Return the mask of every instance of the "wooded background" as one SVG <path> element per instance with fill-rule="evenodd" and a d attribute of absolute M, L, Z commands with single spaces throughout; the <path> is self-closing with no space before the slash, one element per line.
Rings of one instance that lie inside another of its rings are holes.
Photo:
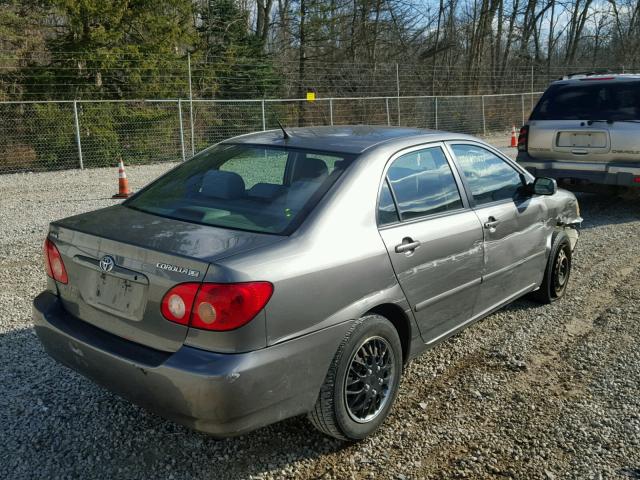
<path fill-rule="evenodd" d="M 189 72 L 192 77 L 193 98 L 302 98 L 310 89 L 320 97 L 502 93 L 543 90 L 549 81 L 574 70 L 608 67 L 618 71 L 633 71 L 640 62 L 640 0 L 167 0 L 0 0 L 0 100 L 177 98 L 189 96 Z"/>
<path fill-rule="evenodd" d="M 113 0 L 0 0 L 0 173 L 114 165 L 120 157 L 128 164 L 186 159 L 199 150 L 230 136 L 283 125 L 385 124 L 431 128 L 508 138 L 512 128 L 525 122 L 529 112 L 550 81 L 568 73 L 602 67 L 632 73 L 640 62 L 640 0 Z M 302 101 L 310 91 L 316 95 L 316 102 Z"/>

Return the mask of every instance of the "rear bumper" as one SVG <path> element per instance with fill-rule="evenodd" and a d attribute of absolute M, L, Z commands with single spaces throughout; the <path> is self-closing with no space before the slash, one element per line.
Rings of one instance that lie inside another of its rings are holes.
<path fill-rule="evenodd" d="M 555 178 L 561 184 L 591 184 L 636 187 L 640 187 L 640 163 L 598 163 L 557 161 L 534 159 L 527 154 L 520 152 L 516 162 L 535 176 Z"/>
<path fill-rule="evenodd" d="M 277 421 L 306 412 L 312 409 L 334 353 L 349 327 L 350 321 L 272 347 L 241 354 L 218 354 L 186 346 L 173 353 L 157 351 L 107 333 L 68 314 L 61 306 L 57 296 L 44 292 L 34 299 L 33 314 L 36 333 L 48 354 L 58 361 L 112 391 L 153 412 L 194 429 L 220 437 L 234 436 Z"/>

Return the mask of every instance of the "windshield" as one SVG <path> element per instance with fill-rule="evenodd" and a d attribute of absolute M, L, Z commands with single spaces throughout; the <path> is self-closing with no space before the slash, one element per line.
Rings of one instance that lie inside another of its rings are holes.
<path fill-rule="evenodd" d="M 154 214 L 186 221 L 221 227 L 267 233 L 285 234 L 299 224 L 352 160 L 352 156 L 332 153 L 278 148 L 241 144 L 220 144 L 202 152 L 156 181 L 125 203 L 125 206 Z"/>
<path fill-rule="evenodd" d="M 530 117 L 531 120 L 610 120 L 615 121 L 636 120 L 640 119 L 640 81 L 634 81 L 614 82 L 602 80 L 600 81 L 588 81 L 578 84 L 574 83 L 553 85 L 546 91 Z"/>

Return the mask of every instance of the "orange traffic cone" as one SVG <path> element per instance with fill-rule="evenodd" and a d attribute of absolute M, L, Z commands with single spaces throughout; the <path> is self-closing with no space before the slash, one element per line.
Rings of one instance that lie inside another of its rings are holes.
<path fill-rule="evenodd" d="M 512 127 L 511 137 L 511 141 L 510 146 L 513 147 L 517 147 L 518 143 L 517 135 L 515 126 Z"/>
<path fill-rule="evenodd" d="M 119 190 L 117 194 L 113 195 L 112 199 L 113 198 L 128 198 L 132 193 L 129 187 L 128 182 L 125 171 L 124 165 L 122 159 L 120 159 L 118 169 L 118 178 Z"/>

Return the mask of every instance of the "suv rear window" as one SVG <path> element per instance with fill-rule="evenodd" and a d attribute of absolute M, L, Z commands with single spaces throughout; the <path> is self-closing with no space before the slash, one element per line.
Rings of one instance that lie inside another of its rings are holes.
<path fill-rule="evenodd" d="M 166 174 L 126 202 L 125 206 L 161 216 L 197 223 L 220 227 L 265 233 L 286 234 L 300 223 L 352 160 L 352 156 L 330 153 L 240 144 L 219 144 L 198 154 L 193 158 Z"/>
<path fill-rule="evenodd" d="M 633 81 L 615 82 L 608 80 L 591 80 L 578 83 L 552 85 L 544 94 L 531 115 L 530 120 L 608 120 L 619 121 L 640 119 L 640 81 Z"/>

